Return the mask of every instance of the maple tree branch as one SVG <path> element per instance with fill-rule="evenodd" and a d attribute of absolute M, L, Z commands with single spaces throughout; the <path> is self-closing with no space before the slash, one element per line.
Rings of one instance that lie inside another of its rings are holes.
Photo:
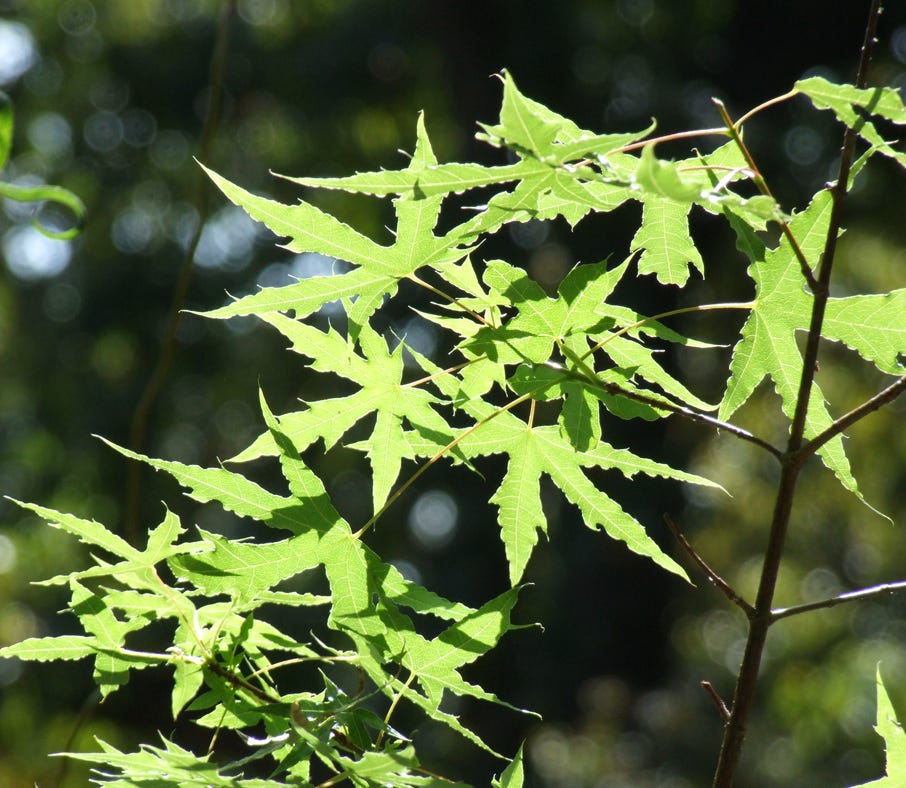
<path fill-rule="evenodd" d="M 732 602 L 743 610 L 749 618 L 754 612 L 754 608 L 744 599 L 718 574 L 708 564 L 694 549 L 677 526 L 669 514 L 665 513 L 661 516 L 674 537 L 685 551 L 704 573 L 710 582 Z M 702 681 L 703 685 L 707 683 Z"/>
<path fill-rule="evenodd" d="M 797 454 L 797 459 L 802 462 L 815 453 L 822 446 L 853 424 L 899 397 L 906 389 L 906 374 L 871 398 L 834 421 L 830 426 L 803 445 Z"/>
<path fill-rule="evenodd" d="M 772 611 L 772 621 L 776 621 L 796 615 L 821 609 L 828 609 L 852 601 L 858 601 L 906 591 L 906 580 L 897 582 L 881 584 L 855 591 L 843 593 L 833 597 L 818 601 L 785 608 L 779 608 Z"/>
<path fill-rule="evenodd" d="M 202 667 L 209 670 L 225 680 L 232 685 L 247 692 L 265 703 L 272 704 L 280 703 L 280 698 L 269 693 L 265 690 L 251 683 L 237 673 L 229 669 L 222 666 L 212 659 L 203 661 Z"/>
<path fill-rule="evenodd" d="M 830 290 L 830 279 L 855 148 L 857 133 L 847 126 L 843 141 L 838 180 L 831 189 L 833 203 L 824 247 L 816 277 L 810 270 L 813 298 L 812 309 L 795 408 L 786 451 L 782 458 L 782 466 L 753 614 L 749 620 L 749 627 L 742 660 L 737 676 L 730 716 L 726 724 L 712 784 L 713 788 L 732 788 L 740 758 L 757 685 L 768 629 L 775 620 L 772 606 L 801 463 L 799 456 L 802 447 L 824 318 Z M 881 0 L 872 0 L 865 29 L 857 75 L 857 87 L 865 88 L 874 46 L 878 20 L 881 12 Z"/>
<path fill-rule="evenodd" d="M 601 389 L 613 396 L 623 396 L 661 410 L 665 410 L 674 414 L 695 422 L 703 423 L 729 433 L 736 437 L 754 444 L 766 450 L 778 460 L 782 458 L 782 452 L 767 441 L 740 427 L 694 410 L 685 406 L 677 405 L 666 400 L 644 394 L 638 391 L 623 388 L 617 384 L 603 381 L 596 378 L 591 379 L 584 375 L 576 375 L 568 370 L 563 370 L 568 374 L 575 377 L 585 383 Z"/>

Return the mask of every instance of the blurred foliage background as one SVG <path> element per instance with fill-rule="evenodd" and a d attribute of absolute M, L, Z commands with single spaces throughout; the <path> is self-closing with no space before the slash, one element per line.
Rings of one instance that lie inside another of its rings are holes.
<path fill-rule="evenodd" d="M 211 0 L 3 0 L 0 4 L 0 85 L 13 99 L 17 120 L 12 159 L 1 177 L 18 183 L 53 182 L 75 191 L 89 207 L 85 231 L 73 242 L 49 241 L 30 227 L 28 207 L 4 203 L 0 245 L 0 493 L 88 516 L 125 531 L 128 465 L 91 435 L 128 445 L 132 419 L 161 351 L 172 296 L 193 230 L 204 219 L 185 307 L 202 311 L 253 289 L 324 271 L 331 261 L 283 252 L 269 235 L 201 183 L 195 161 L 211 92 L 210 70 L 222 4 Z M 719 125 L 710 97 L 720 96 L 735 115 L 786 90 L 806 72 L 852 80 L 868 4 L 721 0 L 580 0 L 465 3 L 452 0 L 240 0 L 232 3 L 222 113 L 204 163 L 247 188 L 292 201 L 299 193 L 268 173 L 339 175 L 400 164 L 398 149 L 412 149 L 417 111 L 421 109 L 440 159 L 499 161 L 499 154 L 474 142 L 475 121 L 496 119 L 501 87 L 490 75 L 508 67 L 524 92 L 593 130 L 640 130 L 656 115 L 661 132 Z M 485 707 L 458 710 L 492 745 L 511 753 L 526 737 L 531 786 L 688 787 L 709 783 L 722 723 L 699 682 L 706 678 L 729 700 L 745 632 L 743 618 L 690 567 L 698 587 L 686 587 L 598 534 L 585 531 L 553 488 L 548 495 L 551 538 L 532 561 L 518 616 L 545 626 L 515 633 L 470 674 L 501 697 L 544 714 L 541 723 Z M 881 741 L 874 736 L 874 667 L 880 659 L 896 703 L 906 708 L 906 598 L 888 598 L 790 619 L 772 629 L 740 786 L 846 786 L 881 774 Z M 330 394 L 268 329 L 242 320 L 220 323 L 187 314 L 180 322 L 174 359 L 150 418 L 144 450 L 155 456 L 211 465 L 242 449 L 261 429 L 255 400 L 259 382 L 277 413 L 290 409 L 294 397 Z M 906 576 L 906 403 L 899 402 L 854 427 L 847 445 L 867 500 L 894 520 L 893 526 L 837 488 L 822 467 L 810 466 L 800 485 L 778 603 L 791 604 Z M 28 665 L 0 660 L 0 786 L 80 786 L 87 772 L 46 753 L 91 746 L 96 735 L 121 748 L 152 740 L 158 730 L 203 748 L 188 725 L 167 719 L 166 676 L 147 672 L 99 708 L 87 665 Z M 670 512 L 703 556 L 741 590 L 755 590 L 777 469 L 751 446 L 672 419 L 659 425 L 608 423 L 607 439 L 717 479 L 733 497 L 602 477 L 666 546 L 661 513 Z M 378 531 L 378 549 L 437 590 L 475 605 L 502 589 L 507 574 L 486 486 L 478 477 L 455 472 L 427 474 Z M 0 642 L 70 630 L 57 592 L 28 584 L 84 563 L 79 547 L 3 500 L 0 504 Z M 882 164 L 869 171 L 850 202 L 837 283 L 840 293 L 881 291 L 905 285 L 906 199 L 902 174 Z M 798 207 L 832 175 L 841 133 L 799 99 L 766 112 L 747 126 L 747 139 L 786 208 Z M 625 255 L 638 213 L 630 208 L 585 222 L 572 235 L 559 223 L 522 225 L 485 245 L 482 257 L 505 256 L 551 288 L 574 263 Z M 633 282 L 622 295 L 651 312 L 677 304 L 750 298 L 752 289 L 728 230 L 699 215 L 692 224 L 710 272 L 681 293 Z M 874 393 L 883 382 L 843 348 L 825 347 L 818 378 L 838 414 Z M 189 502 L 165 479 L 143 473 L 137 514 L 143 530 L 159 522 L 162 502 L 205 528 L 227 527 L 218 511 Z M 427 729 L 419 733 L 431 767 L 479 784 L 498 767 L 452 735 Z M 872 81 L 906 87 L 906 7 L 892 2 L 883 19 Z M 314 461 L 344 513 L 357 520 L 365 509 L 358 456 L 340 449 Z M 670 358 L 702 396 L 720 399 L 729 349 Z M 315 199 L 357 227 L 380 237 L 388 216 L 385 204 L 327 194 Z M 432 329 L 401 308 L 384 316 L 385 326 L 439 359 L 446 349 Z M 781 442 L 785 431 L 773 393 L 766 389 L 738 416 L 743 425 Z M 695 337 L 734 343 L 739 319 L 709 315 L 683 324 Z"/>

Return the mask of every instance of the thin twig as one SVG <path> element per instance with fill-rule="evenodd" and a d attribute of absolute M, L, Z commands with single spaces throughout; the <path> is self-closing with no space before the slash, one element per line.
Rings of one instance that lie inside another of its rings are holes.
<path fill-rule="evenodd" d="M 702 680 L 700 683 L 709 696 L 713 701 L 723 721 L 726 722 L 730 717 L 730 711 L 726 704 L 719 694 L 710 682 L 706 680 Z"/>
<path fill-rule="evenodd" d="M 906 374 L 865 402 L 834 421 L 830 426 L 806 443 L 797 454 L 797 461 L 803 462 L 817 451 L 822 446 L 849 427 L 871 413 L 899 397 L 906 389 Z"/>
<path fill-rule="evenodd" d="M 743 140 L 738 128 L 739 122 L 734 123 L 730 117 L 724 104 L 718 98 L 713 100 L 727 127 L 728 132 L 742 153 L 754 175 L 753 181 L 758 189 L 765 195 L 776 201 L 767 183 L 757 166 L 751 153 Z M 777 218 L 784 235 L 794 252 L 799 263 L 802 274 L 811 289 L 814 293 L 817 282 L 811 267 L 799 243 L 786 220 L 782 218 Z"/>
<path fill-rule="evenodd" d="M 623 153 L 643 148 L 648 145 L 655 145 L 661 143 L 677 140 L 702 136 L 716 135 L 727 136 L 727 129 L 720 127 L 673 133 L 653 138 L 649 138 L 638 142 L 632 143 L 609 151 L 604 155 L 610 155 L 616 153 Z"/>
<path fill-rule="evenodd" d="M 770 443 L 740 427 L 681 405 L 677 405 L 666 400 L 644 394 L 638 391 L 626 389 L 614 383 L 602 381 L 596 378 L 575 375 L 576 378 L 590 386 L 599 388 L 613 396 L 622 396 L 648 405 L 652 407 L 670 412 L 692 421 L 703 423 L 729 433 L 741 439 L 763 448 L 779 460 L 783 457 L 782 452 Z M 575 376 L 566 369 L 562 370 L 573 376 Z M 547 364 L 553 365 L 554 361 Z"/>
<path fill-rule="evenodd" d="M 209 660 L 204 663 L 203 667 L 209 670 L 237 688 L 243 689 L 265 703 L 272 704 L 277 704 L 281 702 L 279 697 L 272 695 L 265 690 L 258 687 L 252 684 L 238 674 L 229 669 L 225 668 L 214 661 Z"/>
<path fill-rule="evenodd" d="M 690 557 L 706 575 L 709 581 L 731 601 L 743 610 L 747 617 L 751 617 L 755 609 L 745 600 L 715 571 L 709 565 L 694 549 L 679 529 L 669 514 L 663 513 L 663 519 L 674 537 Z M 702 682 L 704 686 L 708 682 Z"/>
<path fill-rule="evenodd" d="M 546 384 L 522 395 L 503 406 L 495 410 L 488 416 L 467 429 L 447 444 L 423 464 L 397 489 L 389 496 L 381 508 L 357 531 L 352 535 L 352 539 L 360 539 L 401 496 L 431 467 L 466 438 L 487 423 L 501 414 L 507 412 L 549 388 L 551 384 Z"/>
<path fill-rule="evenodd" d="M 148 424 L 153 408 L 168 375 L 176 350 L 178 329 L 181 313 L 187 297 L 194 266 L 194 258 L 209 211 L 209 182 L 203 172 L 199 171 L 196 189 L 196 200 L 198 207 L 198 219 L 182 261 L 168 315 L 164 338 L 157 361 L 133 414 L 129 433 L 129 446 L 134 452 L 142 449 Z M 230 23 L 234 15 L 236 0 L 225 0 L 220 12 L 211 62 L 209 99 L 198 149 L 198 158 L 207 160 L 220 120 Z M 124 511 L 124 536 L 128 542 L 135 545 L 138 535 L 138 521 L 142 465 L 133 461 L 129 466 Z"/>
<path fill-rule="evenodd" d="M 452 296 L 430 284 L 426 282 L 413 273 L 406 277 L 411 281 L 424 288 L 430 292 L 443 298 L 451 304 L 460 308 L 467 314 L 478 322 L 487 327 L 493 328 L 493 325 L 480 314 L 469 308 L 462 303 L 459 298 Z"/>
<path fill-rule="evenodd" d="M 737 129 L 754 116 L 765 109 L 788 100 L 797 96 L 800 93 L 794 89 L 784 94 L 768 100 L 750 110 L 738 119 L 733 124 Z"/>
<path fill-rule="evenodd" d="M 847 592 L 831 598 L 786 608 L 777 608 L 770 613 L 773 621 L 816 610 L 831 608 L 852 601 L 858 601 L 886 595 L 890 595 L 906 591 L 906 581 L 882 584 L 852 592 Z"/>
<path fill-rule="evenodd" d="M 410 676 L 394 695 L 390 705 L 386 713 L 383 721 L 385 727 L 381 729 L 375 743 L 375 747 L 379 748 L 383 740 L 386 730 L 389 729 L 389 722 L 403 695 L 408 691 L 416 677 L 415 671 L 410 669 Z"/>
<path fill-rule="evenodd" d="M 437 378 L 447 374 L 452 374 L 470 365 L 478 358 L 484 358 L 484 356 L 480 356 L 475 359 L 471 359 L 456 365 L 425 376 L 421 378 L 401 385 L 401 388 L 414 388 L 430 382 Z"/>
<path fill-rule="evenodd" d="M 753 309 L 756 305 L 755 301 L 747 302 L 732 302 L 698 305 L 691 307 L 685 307 L 673 309 L 650 316 L 644 318 L 631 324 L 626 325 L 616 331 L 609 332 L 606 337 L 586 351 L 579 359 L 583 360 L 589 357 L 609 343 L 619 337 L 630 333 L 647 324 L 660 321 L 668 317 L 706 311 L 737 309 Z M 633 257 L 640 256 L 640 249 L 638 253 L 633 253 Z"/>

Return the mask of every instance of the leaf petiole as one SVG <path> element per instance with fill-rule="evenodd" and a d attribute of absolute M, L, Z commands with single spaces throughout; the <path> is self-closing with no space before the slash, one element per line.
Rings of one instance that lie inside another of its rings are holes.
<path fill-rule="evenodd" d="M 614 339 L 649 323 L 673 316 L 703 311 L 739 309 L 753 309 L 756 305 L 755 301 L 748 302 L 733 302 L 699 305 L 671 310 L 650 316 L 631 324 L 611 333 L 604 339 L 585 352 L 578 360 L 583 360 L 602 348 Z"/>

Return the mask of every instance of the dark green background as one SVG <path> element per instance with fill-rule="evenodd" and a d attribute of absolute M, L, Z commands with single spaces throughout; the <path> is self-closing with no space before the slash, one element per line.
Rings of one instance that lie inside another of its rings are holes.
<path fill-rule="evenodd" d="M 735 115 L 781 92 L 806 73 L 852 80 L 868 3 L 622 0 L 543 2 L 374 2 L 247 0 L 238 3 L 227 53 L 223 118 L 205 163 L 247 188 L 291 201 L 300 193 L 267 173 L 335 175 L 402 164 L 397 149 L 412 150 L 416 112 L 423 110 L 440 159 L 501 162 L 501 154 L 474 141 L 475 122 L 496 120 L 501 84 L 490 76 L 508 67 L 523 92 L 594 130 L 643 129 L 654 115 L 662 132 L 720 124 L 709 97 L 720 96 Z M 14 101 L 17 127 L 6 180 L 36 178 L 68 187 L 86 201 L 89 216 L 64 271 L 37 277 L 22 245 L 28 214 L 11 204 L 0 228 L 0 493 L 81 514 L 122 530 L 127 463 L 91 435 L 128 444 L 130 420 L 158 355 L 178 271 L 200 202 L 196 164 L 219 4 L 203 0 L 22 1 L 0 3 L 3 34 L 31 45 L 31 65 L 3 85 Z M 720 719 L 698 682 L 707 678 L 728 699 L 744 630 L 742 619 L 697 575 L 692 589 L 582 525 L 550 489 L 551 538 L 532 560 L 517 619 L 545 626 L 516 632 L 467 676 L 512 702 L 542 712 L 544 723 L 483 706 L 461 708 L 465 721 L 506 753 L 526 738 L 533 786 L 694 786 L 707 784 L 720 739 Z M 904 602 L 894 598 L 790 620 L 772 630 L 741 786 L 844 786 L 880 775 L 883 761 L 874 733 L 874 667 L 880 659 L 896 698 L 906 689 Z M 259 382 L 277 413 L 293 408 L 295 398 L 330 394 L 273 332 L 248 322 L 220 323 L 189 315 L 182 320 L 175 362 L 153 413 L 144 449 L 156 456 L 210 465 L 239 451 L 261 430 L 256 401 Z M 906 576 L 904 404 L 854 427 L 848 446 L 866 497 L 895 520 L 893 527 L 841 492 L 818 466 L 804 476 L 778 600 L 787 604 Z M 667 484 L 600 479 L 672 551 L 660 514 L 670 511 L 709 561 L 745 592 L 754 589 L 776 470 L 748 446 L 671 419 L 660 426 L 608 423 L 608 441 L 719 479 L 734 498 L 689 493 Z M 167 717 L 167 674 L 146 671 L 100 708 L 94 708 L 88 664 L 25 666 L 7 660 L 0 663 L 0 785 L 58 785 L 62 764 L 45 753 L 90 745 L 95 734 L 123 748 L 173 732 L 199 748 L 205 740 Z M 459 471 L 429 474 L 379 529 L 375 544 L 386 558 L 411 562 L 431 587 L 475 605 L 504 588 L 507 573 L 489 499 L 493 485 Z M 0 502 L 0 642 L 72 630 L 59 593 L 27 584 L 83 565 L 87 558 L 69 538 Z M 873 292 L 904 286 L 906 238 L 904 179 L 892 166 L 878 165 L 852 197 L 838 292 Z M 840 130 L 800 99 L 767 112 L 747 127 L 747 139 L 785 208 L 799 207 L 832 175 Z M 201 311 L 285 275 L 291 257 L 211 191 L 211 208 L 186 306 Z M 482 248 L 480 257 L 503 256 L 536 272 L 625 255 L 639 211 L 627 207 L 608 217 L 589 219 L 572 235 L 564 224 L 503 234 Z M 681 293 L 646 282 L 624 288 L 621 296 L 648 313 L 677 304 L 751 298 L 751 286 L 727 229 L 698 215 L 692 223 L 710 274 Z M 875 392 L 883 380 L 841 348 L 826 349 L 819 378 L 838 414 Z M 459 501 L 458 528 L 445 548 L 428 551 L 406 525 L 412 501 L 429 490 L 443 490 Z M 480 785 L 499 767 L 448 733 L 420 731 L 430 766 Z M 906 9 L 894 2 L 882 19 L 873 82 L 906 86 Z M 187 521 L 216 529 L 219 512 L 189 503 L 167 479 L 145 472 L 141 490 L 141 527 L 157 524 L 164 500 Z M 344 513 L 361 518 L 361 465 L 355 453 L 341 450 L 315 462 Z M 668 360 L 702 396 L 719 400 L 729 350 Z M 378 238 L 389 218 L 386 204 L 326 195 L 319 203 Z M 780 442 L 784 429 L 773 394 L 766 391 L 739 415 L 743 424 Z M 738 318 L 687 322 L 697 336 L 732 344 Z M 412 314 L 396 306 L 379 328 L 405 329 Z M 85 785 L 86 772 L 74 764 L 61 784 Z"/>

